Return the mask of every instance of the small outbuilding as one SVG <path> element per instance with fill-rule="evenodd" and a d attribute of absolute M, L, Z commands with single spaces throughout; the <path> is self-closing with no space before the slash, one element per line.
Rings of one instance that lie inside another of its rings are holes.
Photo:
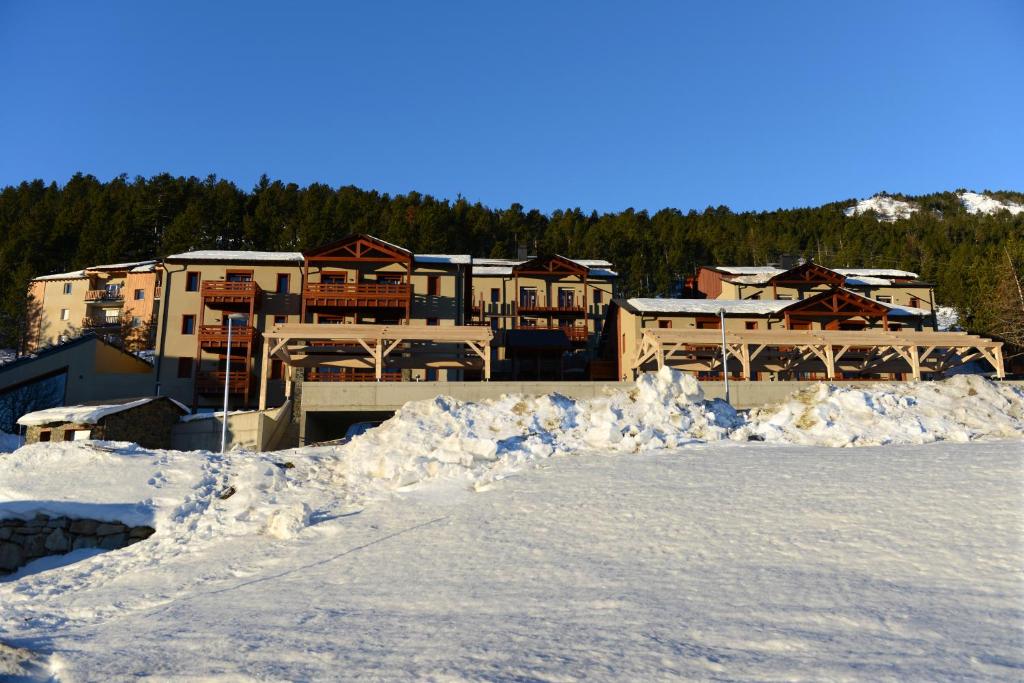
<path fill-rule="evenodd" d="M 98 440 L 125 441 L 133 442 L 147 448 L 171 448 L 171 427 L 189 411 L 184 405 L 168 397 L 148 397 L 100 401 L 72 406 L 55 407 L 29 413 L 18 419 L 18 424 L 27 428 L 26 443 L 59 441 Z"/>

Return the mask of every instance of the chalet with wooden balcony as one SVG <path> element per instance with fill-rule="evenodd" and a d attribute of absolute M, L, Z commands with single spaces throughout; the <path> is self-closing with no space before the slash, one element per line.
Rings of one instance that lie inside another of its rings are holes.
<path fill-rule="evenodd" d="M 155 323 L 162 295 L 160 270 L 156 260 L 94 266 L 82 270 L 35 278 L 30 284 L 29 296 L 37 310 L 36 328 L 31 346 L 35 348 L 75 336 L 85 330 L 90 330 L 119 345 L 133 351 L 153 348 Z"/>
<path fill-rule="evenodd" d="M 585 365 L 584 354 L 594 346 L 609 304 L 613 298 L 616 274 L 608 261 L 593 259 L 572 259 L 556 255 L 515 260 L 497 259 L 473 259 L 473 296 L 471 314 L 476 323 L 489 325 L 499 336 L 496 371 L 500 375 L 515 377 L 556 377 L 581 373 Z M 557 361 L 569 364 L 552 371 Z M 522 333 L 506 334 L 514 330 Z"/>
<path fill-rule="evenodd" d="M 916 273 L 897 269 L 875 268 L 830 268 L 808 261 L 786 268 L 767 266 L 703 266 L 697 271 L 696 286 L 700 296 L 711 299 L 746 299 L 801 300 L 838 287 L 848 290 L 881 303 L 923 310 L 933 315 L 935 306 L 933 284 L 921 280 Z"/>

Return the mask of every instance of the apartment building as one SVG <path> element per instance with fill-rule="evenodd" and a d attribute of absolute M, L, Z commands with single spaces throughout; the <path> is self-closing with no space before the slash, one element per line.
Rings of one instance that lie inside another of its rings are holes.
<path fill-rule="evenodd" d="M 82 270 L 39 277 L 29 283 L 29 299 L 32 304 L 35 331 L 30 342 L 30 351 L 78 336 L 82 331 L 92 331 L 102 337 L 134 351 L 153 348 L 155 324 L 162 296 L 162 274 L 156 260 L 94 266 Z"/>
<path fill-rule="evenodd" d="M 557 377 L 585 372 L 587 351 L 593 349 L 614 293 L 616 273 L 608 261 L 575 259 L 556 255 L 515 260 L 474 258 L 472 269 L 472 324 L 489 325 L 498 337 L 494 367 L 499 376 L 520 378 Z"/>
<path fill-rule="evenodd" d="M 881 303 L 902 307 L 925 310 L 930 314 L 935 313 L 934 285 L 919 279 L 916 273 L 894 269 L 860 268 L 829 268 L 807 261 L 785 269 L 765 266 L 704 266 L 699 269 L 696 278 L 696 289 L 705 297 L 711 299 L 744 300 L 750 299 L 799 300 L 833 288 L 840 287 Z"/>
<path fill-rule="evenodd" d="M 306 252 L 197 251 L 169 256 L 163 265 L 167 301 L 158 332 L 158 377 L 160 392 L 196 406 L 220 406 L 226 382 L 233 406 L 251 406 L 256 400 L 263 334 L 274 326 L 301 323 L 322 325 L 339 324 L 448 326 L 464 325 L 469 309 L 467 282 L 471 258 L 467 255 L 418 254 L 368 235 L 354 235 Z M 305 368 L 303 382 L 376 381 L 373 369 L 331 366 Z M 463 379 L 463 369 L 395 368 L 383 372 L 382 381 Z M 277 404 L 284 398 L 287 368 L 277 359 L 269 359 L 268 400 Z M 232 319 L 232 341 L 229 349 L 227 339 L 228 316 Z"/>

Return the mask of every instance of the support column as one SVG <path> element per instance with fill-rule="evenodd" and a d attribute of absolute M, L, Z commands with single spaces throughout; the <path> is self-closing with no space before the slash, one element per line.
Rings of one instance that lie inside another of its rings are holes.
<path fill-rule="evenodd" d="M 919 351 L 918 346 L 914 345 L 909 347 L 910 362 L 911 366 L 913 379 L 917 381 L 921 380 L 921 371 L 919 357 Z"/>
<path fill-rule="evenodd" d="M 261 354 L 260 381 L 259 404 L 259 410 L 264 411 L 267 406 L 267 396 L 268 380 L 270 372 L 270 363 L 269 352 L 270 342 L 268 338 L 264 337 L 261 345 L 262 349 Z M 254 334 L 253 343 L 257 342 Z"/>
<path fill-rule="evenodd" d="M 383 363 L 382 352 L 383 339 L 377 339 L 373 350 L 373 354 L 375 366 L 375 377 L 378 382 L 382 380 L 382 367 Z"/>
<path fill-rule="evenodd" d="M 826 344 L 824 348 L 825 354 L 825 361 L 827 376 L 829 380 L 835 380 L 835 360 L 834 349 L 831 344 Z"/>

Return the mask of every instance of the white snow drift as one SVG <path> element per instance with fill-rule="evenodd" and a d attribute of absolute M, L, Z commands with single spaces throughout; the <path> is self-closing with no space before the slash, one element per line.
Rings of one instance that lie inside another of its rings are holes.
<path fill-rule="evenodd" d="M 879 221 L 890 222 L 910 218 L 912 214 L 918 211 L 919 207 L 909 202 L 884 195 L 875 195 L 867 199 L 860 200 L 854 205 L 844 210 L 844 214 L 849 217 L 859 215 L 869 211 L 875 211 Z"/>
<path fill-rule="evenodd" d="M 1020 438 L 1024 433 L 1024 391 L 1012 385 L 993 383 L 978 376 L 962 375 L 939 382 L 928 382 L 870 385 L 862 388 L 840 387 L 824 384 L 795 393 L 787 402 L 750 412 L 749 423 L 736 431 L 733 438 L 761 437 L 765 440 L 807 445 L 858 446 L 893 444 L 918 444 L 944 440 L 962 442 L 985 438 Z"/>

